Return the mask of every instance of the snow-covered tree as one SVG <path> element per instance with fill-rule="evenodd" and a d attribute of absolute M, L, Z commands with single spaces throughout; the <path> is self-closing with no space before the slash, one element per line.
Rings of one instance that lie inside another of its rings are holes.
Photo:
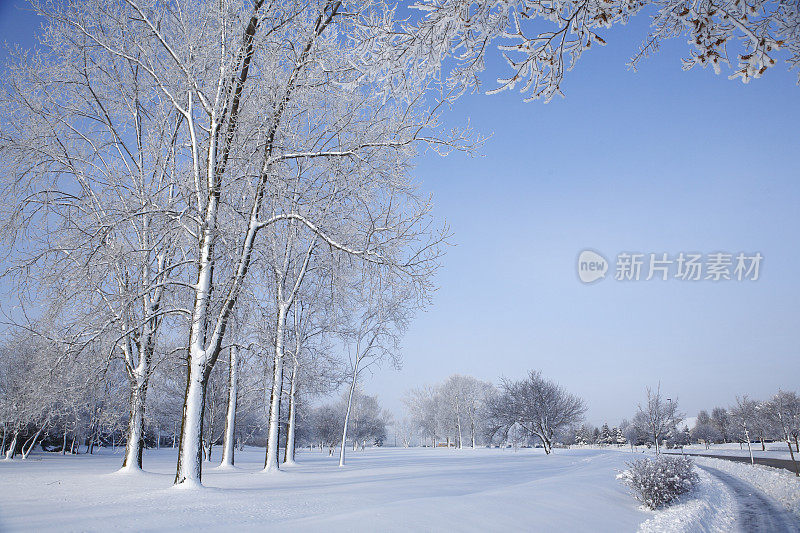
<path fill-rule="evenodd" d="M 356 307 L 351 325 L 343 334 L 348 357 L 348 390 L 346 396 L 340 453 L 339 466 L 344 466 L 347 435 L 351 425 L 349 421 L 361 374 L 387 360 L 397 369 L 400 365 L 399 341 L 408 324 L 412 301 L 402 285 L 392 285 L 389 279 L 381 279 L 361 278 L 360 289 L 355 294 L 358 302 L 363 302 L 363 307 Z"/>
<path fill-rule="evenodd" d="M 698 421 L 692 429 L 691 434 L 692 439 L 698 442 L 705 444 L 706 449 L 710 449 L 710 444 L 721 440 L 721 435 L 717 429 L 712 425 L 708 423 L 704 423 L 702 424 Z"/>
<path fill-rule="evenodd" d="M 55 290 L 52 299 L 66 302 L 60 320 L 74 322 L 81 334 L 72 341 L 85 344 L 107 336 L 116 340 L 108 350 L 121 358 L 129 384 L 129 415 L 123 468 L 141 469 L 147 391 L 163 321 L 181 312 L 168 302 L 175 288 L 175 275 L 185 265 L 176 254 L 176 240 L 179 236 L 174 214 L 179 193 L 174 184 L 175 176 L 186 170 L 176 155 L 182 118 L 159 97 L 160 89 L 143 69 L 137 68 L 145 51 L 129 49 L 127 54 L 110 54 L 68 20 L 48 11 L 49 7 L 34 2 L 34 9 L 47 13 L 45 37 L 37 55 L 17 55 L 8 67 L 9 81 L 0 93 L 0 164 L 7 179 L 3 187 L 5 234 L 15 245 L 13 268 L 20 271 L 19 284 L 33 291 L 40 302 Z M 64 5 L 65 14 L 79 7 Z"/>
<path fill-rule="evenodd" d="M 449 425 L 454 428 L 457 447 L 463 448 L 464 434 L 468 432 L 471 447 L 475 448 L 478 435 L 483 433 L 486 419 L 486 404 L 495 391 L 491 384 L 481 381 L 473 377 L 454 374 L 438 387 L 438 391 L 442 399 L 442 416 L 450 419 Z"/>
<path fill-rule="evenodd" d="M 439 433 L 439 417 L 441 398 L 435 387 L 427 386 L 422 387 L 409 390 L 405 395 L 403 401 L 411 419 L 418 429 L 423 440 L 430 438 L 431 446 L 435 447 Z"/>
<path fill-rule="evenodd" d="M 792 436 L 800 423 L 800 400 L 796 393 L 781 390 L 769 401 L 766 413 L 775 425 L 781 432 L 782 438 L 787 443 L 793 463 L 794 463 L 796 475 L 800 477 L 800 469 L 795 458 L 791 443 Z"/>
<path fill-rule="evenodd" d="M 390 415 L 382 410 L 376 396 L 367 395 L 357 389 L 351 398 L 348 390 L 340 405 L 340 412 L 344 412 L 350 402 L 350 415 L 347 419 L 349 428 L 349 433 L 354 451 L 360 446 L 364 447 L 365 443 L 381 445 L 387 436 L 387 425 L 392 422 Z"/>
<path fill-rule="evenodd" d="M 736 405 L 729 410 L 730 418 L 732 425 L 736 427 L 740 436 L 746 441 L 751 461 L 754 465 L 754 460 L 751 445 L 751 431 L 756 424 L 756 420 L 758 416 L 758 403 L 745 395 L 736 399 Z"/>
<path fill-rule="evenodd" d="M 166 222 L 181 230 L 180 239 L 151 239 L 155 244 L 176 244 L 178 264 L 186 268 L 179 286 L 186 290 L 180 311 L 187 319 L 187 381 L 175 483 L 200 483 L 205 398 L 211 374 L 224 346 L 223 339 L 254 262 L 263 259 L 261 234 L 302 232 L 302 246 L 317 245 L 407 277 L 421 295 L 428 289 L 438 251 L 427 243 L 429 208 L 416 198 L 407 173 L 419 142 L 445 151 L 456 144 L 437 138 L 439 105 L 429 105 L 424 98 L 435 80 L 411 72 L 404 87 L 388 87 L 376 73 L 384 67 L 373 62 L 371 47 L 394 29 L 393 11 L 381 2 L 318 1 L 303 4 L 232 1 L 173 2 L 121 0 L 57 3 L 34 2 L 34 9 L 91 51 L 92 64 L 119 66 L 109 74 L 125 74 L 126 83 L 102 87 L 111 93 L 121 86 L 125 96 L 143 90 L 140 105 L 160 105 L 150 127 L 136 119 L 139 104 L 118 107 L 130 116 L 131 130 L 117 130 L 113 106 L 108 106 L 109 116 L 78 125 L 69 133 L 94 156 L 93 142 L 115 156 L 106 165 L 98 159 L 99 172 L 70 174 L 87 180 L 86 192 L 105 182 L 104 169 L 114 167 L 162 186 L 148 193 L 156 207 L 137 208 L 135 219 L 146 227 L 149 213 L 164 213 Z M 290 176 L 328 182 L 328 208 L 291 201 Z M 169 255 L 146 243 L 137 247 L 153 254 L 146 288 L 158 292 L 166 275 L 173 273 Z M 141 132 L 142 147 L 152 139 L 162 151 L 140 163 L 136 132 Z M 151 329 L 164 313 L 139 316 L 132 326 Z M 285 316 L 291 304 L 288 293 L 276 299 L 278 316 Z M 65 57 L 78 72 L 87 63 L 80 54 Z M 15 118 L 2 123 L 3 134 L 20 127 L 24 124 Z M 275 335 L 278 373 L 282 364 L 281 335 Z M 270 437 L 274 451 L 276 413 L 271 419 Z M 101 243 L 107 232 L 89 232 Z M 93 128 L 108 130 L 103 137 L 96 137 Z M 36 129 L 47 131 L 46 119 Z M 49 150 L 61 149 L 56 141 Z"/>
<path fill-rule="evenodd" d="M 314 410 L 311 417 L 312 433 L 314 440 L 319 444 L 321 449 L 326 446 L 329 450 L 329 455 L 332 455 L 335 447 L 341 436 L 342 431 L 341 427 L 343 419 L 337 409 L 329 405 L 325 405 Z"/>
<path fill-rule="evenodd" d="M 723 442 L 728 442 L 730 439 L 730 418 L 727 410 L 723 407 L 715 407 L 712 411 L 710 418 L 711 423 L 719 433 Z"/>
<path fill-rule="evenodd" d="M 404 448 L 408 448 L 413 445 L 415 441 L 414 436 L 415 438 L 416 428 L 414 423 L 409 417 L 404 417 L 395 421 L 394 428 L 395 433 L 400 443 Z"/>
<path fill-rule="evenodd" d="M 631 447 L 631 451 L 636 446 L 644 442 L 644 436 L 642 431 L 640 428 L 642 424 L 637 423 L 633 421 L 628 422 L 627 419 L 621 426 L 621 430 L 626 441 Z"/>
<path fill-rule="evenodd" d="M 492 432 L 505 434 L 515 425 L 524 428 L 530 436 L 538 437 L 547 455 L 551 452 L 553 436 L 557 430 L 579 422 L 586 410 L 584 402 L 579 398 L 569 393 L 554 382 L 545 378 L 537 371 L 530 371 L 527 378 L 519 381 L 502 380 L 499 393 L 491 402 L 489 408 L 490 427 Z"/>
<path fill-rule="evenodd" d="M 623 446 L 628 442 L 622 430 L 619 426 L 615 426 L 611 431 L 612 441 L 615 445 L 619 446 Z M 624 419 L 623 423 L 628 423 Z"/>
<path fill-rule="evenodd" d="M 607 423 L 604 423 L 600 430 L 600 433 L 598 439 L 598 444 L 608 445 L 612 443 L 613 439 L 611 431 Z"/>
<path fill-rule="evenodd" d="M 644 406 L 640 405 L 633 422 L 642 433 L 653 439 L 658 454 L 660 451 L 660 441 L 669 435 L 674 434 L 674 429 L 683 419 L 683 414 L 678 411 L 678 401 L 669 399 L 665 401 L 661 394 L 659 384 L 655 391 L 647 387 L 647 402 Z"/>
<path fill-rule="evenodd" d="M 381 58 L 387 61 L 398 58 L 397 49 L 409 51 L 403 57 L 409 62 L 425 57 L 423 65 L 430 69 L 440 68 L 443 59 L 450 58 L 449 84 L 463 90 L 478 89 L 486 57 L 495 42 L 508 65 L 508 75 L 500 79 L 490 92 L 518 89 L 530 100 L 541 98 L 547 101 L 559 94 L 565 73 L 574 67 L 585 52 L 604 44 L 609 37 L 600 35 L 614 25 L 623 25 L 645 9 L 652 18 L 652 30 L 627 65 L 634 70 L 648 56 L 656 52 L 664 40 L 681 37 L 690 45 L 689 56 L 683 60 L 683 70 L 711 66 L 717 74 L 727 64 L 732 72 L 730 77 L 746 83 L 760 76 L 781 59 L 792 69 L 800 62 L 800 9 L 795 3 L 782 0 L 762 0 L 745 4 L 736 0 L 709 0 L 701 5 L 672 0 L 659 0 L 655 2 L 611 0 L 602 2 L 579 0 L 569 0 L 547 5 L 531 0 L 498 3 L 485 0 L 425 0 L 416 6 L 423 14 L 420 21 L 393 36 Z"/>
<path fill-rule="evenodd" d="M 327 282 L 327 276 L 317 276 L 315 290 L 303 292 L 292 309 L 292 325 L 290 337 L 293 341 L 291 351 L 291 367 L 287 395 L 288 407 L 284 462 L 288 464 L 294 463 L 298 421 L 298 407 L 302 402 L 302 398 L 327 393 L 340 383 L 341 377 L 340 361 L 331 354 L 331 348 L 328 342 L 328 335 L 336 329 L 338 315 L 325 291 L 320 289 L 322 284 Z"/>

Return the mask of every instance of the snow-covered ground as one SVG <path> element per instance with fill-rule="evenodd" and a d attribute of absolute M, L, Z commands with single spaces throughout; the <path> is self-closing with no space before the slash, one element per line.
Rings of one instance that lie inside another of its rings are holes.
<path fill-rule="evenodd" d="M 746 444 L 741 445 L 737 443 L 728 443 L 724 444 L 712 444 L 708 450 L 703 444 L 694 444 L 685 447 L 685 451 L 695 454 L 737 456 L 749 456 L 748 448 Z M 751 444 L 754 457 L 784 459 L 790 460 L 791 458 L 786 442 L 772 442 L 765 443 L 766 450 L 762 451 L 760 442 L 755 442 Z M 800 459 L 799 454 L 795 451 L 795 457 Z"/>
<path fill-rule="evenodd" d="M 689 453 L 707 455 L 717 455 L 749 457 L 747 444 L 731 443 L 713 444 L 707 450 L 704 444 L 694 444 L 685 446 L 684 450 Z M 764 444 L 766 449 L 762 451 L 760 442 L 753 442 L 751 445 L 754 457 L 782 459 L 790 460 L 791 458 L 786 442 L 768 442 Z M 586 449 L 613 450 L 625 452 L 631 452 L 631 447 L 627 445 L 621 446 L 591 445 L 572 445 L 572 449 Z M 635 446 L 634 451 L 640 453 L 655 453 L 655 447 Z M 680 453 L 680 449 L 667 449 L 666 453 Z M 794 457 L 800 461 L 800 454 L 795 450 Z"/>
<path fill-rule="evenodd" d="M 736 509 L 733 497 L 713 476 L 702 473 L 700 487 L 670 508 L 654 512 L 643 510 L 615 476 L 634 455 L 617 451 L 584 449 L 559 450 L 547 457 L 538 449 L 511 450 L 497 449 L 459 450 L 386 448 L 348 454 L 348 465 L 340 470 L 334 457 L 315 451 L 301 451 L 297 465 L 275 474 L 260 473 L 264 451 L 251 448 L 237 454 L 237 470 L 216 471 L 206 462 L 203 479 L 206 488 L 186 490 L 171 488 L 175 457 L 174 450 L 147 451 L 145 458 L 146 473 L 136 475 L 115 473 L 121 463 L 120 455 L 68 456 L 41 453 L 23 461 L 0 462 L 0 531 L 31 531 L 174 530 L 181 528 L 222 531 L 260 530 L 341 531 L 561 530 L 570 531 L 728 531 Z"/>
<path fill-rule="evenodd" d="M 261 529 L 340 530 L 496 530 L 505 528 L 551 530 L 635 531 L 651 514 L 640 509 L 614 475 L 625 465 L 625 454 L 588 450 L 558 450 L 550 457 L 537 450 L 505 450 L 493 449 L 463 450 L 386 448 L 350 453 L 346 468 L 337 468 L 336 459 L 315 451 L 300 452 L 297 466 L 273 475 L 257 472 L 263 461 L 263 450 L 251 449 L 237 453 L 237 470 L 222 472 L 206 467 L 203 478 L 205 489 L 181 490 L 171 488 L 175 457 L 174 450 L 147 451 L 144 475 L 114 474 L 122 459 L 117 455 L 86 456 L 34 455 L 26 461 L 0 462 L 0 531 L 62 531 L 118 529 L 123 530 L 158 530 L 182 527 L 221 530 Z"/>

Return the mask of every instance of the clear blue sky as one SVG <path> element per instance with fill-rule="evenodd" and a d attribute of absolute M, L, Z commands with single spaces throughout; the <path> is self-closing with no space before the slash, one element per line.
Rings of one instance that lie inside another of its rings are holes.
<path fill-rule="evenodd" d="M 500 376 L 519 377 L 533 367 L 588 400 L 588 420 L 598 424 L 632 417 L 648 386 L 660 385 L 667 396 L 679 398 L 682 409 L 691 417 L 700 409 L 732 404 L 737 393 L 766 398 L 780 387 L 797 390 L 800 383 L 798 339 L 800 252 L 800 88 L 796 87 L 797 74 L 779 66 L 748 86 L 708 70 L 682 71 L 680 59 L 688 50 L 683 38 L 672 40 L 634 74 L 624 64 L 647 33 L 649 21 L 644 19 L 605 33 L 609 45 L 587 53 L 562 86 L 567 98 L 524 104 L 518 93 L 470 96 L 461 100 L 450 115 L 455 125 L 468 115 L 478 131 L 493 133 L 480 158 L 425 156 L 417 169 L 425 189 L 434 193 L 438 216 L 448 220 L 457 244 L 446 257 L 433 307 L 416 319 L 405 341 L 405 367 L 399 375 L 388 369 L 376 374 L 368 387 L 394 406 L 408 386 L 441 381 L 454 371 L 494 381 Z M 586 247 L 603 252 L 612 262 L 618 252 L 762 252 L 761 280 L 741 283 L 619 282 L 608 279 L 586 286 L 576 276 L 576 255 Z M 501 61 L 494 61 L 484 78 L 487 89 L 504 70 Z"/>
<path fill-rule="evenodd" d="M 747 86 L 707 70 L 682 71 L 680 59 L 688 50 L 683 38 L 667 42 L 659 54 L 643 63 L 638 73 L 626 71 L 625 63 L 647 31 L 646 18 L 603 34 L 609 45 L 588 52 L 562 85 L 567 98 L 524 104 L 518 93 L 468 96 L 459 101 L 447 118 L 455 126 L 467 119 L 483 134 L 493 134 L 479 158 L 423 156 L 417 170 L 423 190 L 434 193 L 437 216 L 450 223 L 456 245 L 446 256 L 433 306 L 415 320 L 405 340 L 403 371 L 379 370 L 365 385 L 399 415 L 402 395 L 409 387 L 438 382 L 457 372 L 496 382 L 498 376 L 519 377 L 536 368 L 587 400 L 591 423 L 614 423 L 633 414 L 646 386 L 661 383 L 665 395 L 679 398 L 683 410 L 692 417 L 698 409 L 730 404 L 738 393 L 763 398 L 780 388 L 800 389 L 798 337 L 800 250 L 800 144 L 797 76 L 780 65 Z M 755 282 L 617 282 L 610 278 L 588 286 L 578 282 L 575 264 L 578 252 L 594 248 L 613 261 L 618 252 L 762 252 L 761 279 Z M 0 1 L 0 38 L 28 46 L 37 19 L 12 8 L 16 2 Z M 504 70 L 500 61 L 492 61 L 484 78 L 487 89 Z"/>

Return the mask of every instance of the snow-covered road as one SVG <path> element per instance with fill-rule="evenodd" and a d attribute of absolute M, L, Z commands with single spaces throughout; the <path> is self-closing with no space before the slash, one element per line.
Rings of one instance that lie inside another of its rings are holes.
<path fill-rule="evenodd" d="M 763 532 L 769 533 L 788 532 L 800 532 L 800 526 L 796 517 L 787 511 L 779 504 L 748 483 L 736 477 L 709 466 L 697 465 L 701 468 L 721 481 L 734 495 L 738 509 L 736 524 L 737 530 L 744 533 Z"/>

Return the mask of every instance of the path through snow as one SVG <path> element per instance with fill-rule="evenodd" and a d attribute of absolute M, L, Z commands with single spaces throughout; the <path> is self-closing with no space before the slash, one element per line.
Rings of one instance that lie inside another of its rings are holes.
<path fill-rule="evenodd" d="M 708 466 L 697 465 L 702 469 L 711 474 L 724 483 L 733 492 L 738 508 L 738 514 L 735 525 L 738 531 L 747 532 L 767 532 L 771 533 L 786 532 L 800 532 L 797 519 L 789 512 L 748 483 L 722 471 Z"/>

